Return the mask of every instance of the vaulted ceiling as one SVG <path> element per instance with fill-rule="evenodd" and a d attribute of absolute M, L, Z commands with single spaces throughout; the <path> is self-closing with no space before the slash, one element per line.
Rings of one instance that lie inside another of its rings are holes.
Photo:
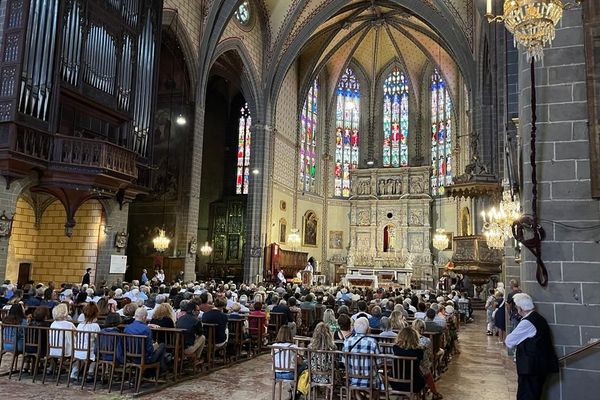
<path fill-rule="evenodd" d="M 448 47 L 431 26 L 408 10 L 388 1 L 361 1 L 357 0 L 342 8 L 328 20 L 316 28 L 299 55 L 301 81 L 313 78 L 324 69 L 336 80 L 351 61 L 359 65 L 369 81 L 373 83 L 384 67 L 395 61 L 403 66 L 411 82 L 422 82 L 425 69 L 429 65 L 439 68 L 448 82 L 452 92 L 457 93 L 459 71 Z"/>

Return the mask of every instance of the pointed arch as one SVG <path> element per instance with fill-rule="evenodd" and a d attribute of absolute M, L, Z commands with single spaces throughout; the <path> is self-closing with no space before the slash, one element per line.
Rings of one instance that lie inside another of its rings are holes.
<path fill-rule="evenodd" d="M 319 131 L 319 120 L 318 115 L 319 109 L 319 82 L 316 78 L 310 87 L 309 86 L 301 112 L 300 121 L 299 150 L 300 166 L 300 178 L 303 191 L 312 192 L 315 190 L 315 186 L 317 166 L 317 150 Z"/>

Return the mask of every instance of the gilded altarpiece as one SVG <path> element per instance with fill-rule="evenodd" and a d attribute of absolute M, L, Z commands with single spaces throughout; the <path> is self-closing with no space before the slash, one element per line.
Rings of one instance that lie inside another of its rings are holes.
<path fill-rule="evenodd" d="M 430 204 L 432 200 L 428 192 L 429 167 L 406 167 L 402 168 L 375 168 L 352 171 L 352 184 L 350 226 L 350 247 L 348 261 L 348 270 L 369 271 L 381 276 L 377 271 L 396 271 L 397 282 L 402 282 L 407 276 L 414 283 L 431 280 L 432 258 L 429 244 L 431 239 L 430 212 Z"/>

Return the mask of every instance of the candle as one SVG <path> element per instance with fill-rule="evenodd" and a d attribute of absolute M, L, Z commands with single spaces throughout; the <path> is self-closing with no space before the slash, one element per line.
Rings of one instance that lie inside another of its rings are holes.
<path fill-rule="evenodd" d="M 492 0 L 487 0 L 486 13 L 488 15 L 492 15 Z"/>
<path fill-rule="evenodd" d="M 482 211 L 481 214 L 482 220 L 483 218 L 484 224 L 486 221 L 486 215 L 485 211 Z"/>

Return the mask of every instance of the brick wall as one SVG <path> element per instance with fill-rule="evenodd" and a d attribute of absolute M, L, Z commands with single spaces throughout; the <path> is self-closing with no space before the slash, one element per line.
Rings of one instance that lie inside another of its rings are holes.
<path fill-rule="evenodd" d="M 550 281 L 547 288 L 542 288 L 535 280 L 536 261 L 527 250 L 523 250 L 524 260 L 521 276 L 524 290 L 532 295 L 538 309 L 550 324 L 559 356 L 585 345 L 591 338 L 600 338 L 600 229 L 572 229 L 600 225 L 600 207 L 598 201 L 591 198 L 585 72 L 585 58 L 582 34 L 581 10 L 565 11 L 552 47 L 545 50 L 544 61 L 537 64 L 538 124 L 538 146 L 539 214 L 547 234 L 542 246 L 542 257 L 548 269 Z M 598 393 L 590 389 L 590 383 L 600 379 L 600 352 L 596 351 L 576 358 L 551 382 L 548 398 L 563 400 L 572 399 L 589 400 L 598 398 Z M 520 114 L 525 167 L 524 204 L 526 212 L 530 212 L 531 193 L 529 132 L 531 127 L 530 88 L 530 68 L 525 56 L 521 53 L 519 62 Z"/>
<path fill-rule="evenodd" d="M 67 218 L 62 204 L 56 201 L 47 208 L 42 216 L 38 230 L 35 226 L 35 218 L 32 208 L 20 197 L 17 202 L 17 212 L 9 245 L 9 254 L 7 266 L 7 278 L 16 282 L 19 262 L 25 261 L 32 262 L 32 280 L 43 282 L 53 281 L 58 284 L 62 282 L 79 282 L 86 268 L 93 268 L 92 275 L 95 276 L 98 248 L 98 238 L 102 217 L 102 207 L 98 201 L 88 201 L 81 206 L 75 215 L 76 225 L 71 238 L 67 237 L 64 233 L 64 225 Z"/>

